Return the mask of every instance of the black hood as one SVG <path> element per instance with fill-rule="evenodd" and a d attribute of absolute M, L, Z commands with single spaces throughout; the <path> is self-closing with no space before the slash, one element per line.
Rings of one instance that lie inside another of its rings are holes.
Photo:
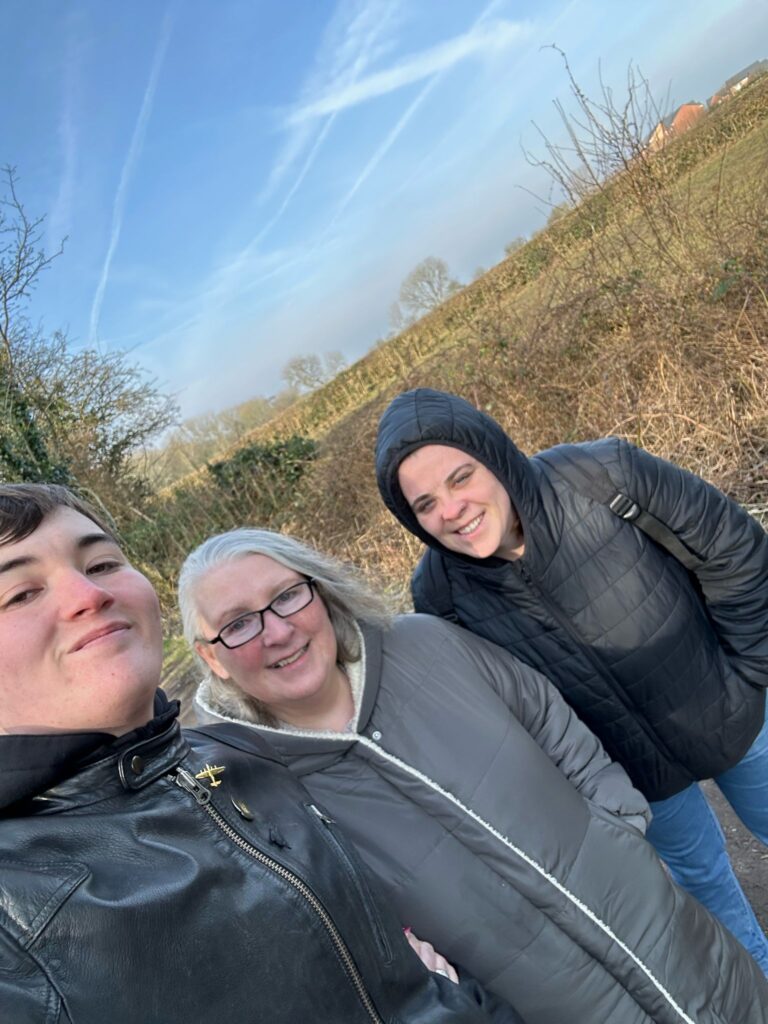
<path fill-rule="evenodd" d="M 379 424 L 376 448 L 376 469 L 378 486 L 384 502 L 397 519 L 411 532 L 431 547 L 452 558 L 475 562 L 479 560 L 449 550 L 422 528 L 401 491 L 398 479 L 398 469 L 402 461 L 414 451 L 428 444 L 438 444 L 454 447 L 474 457 L 494 474 L 504 485 L 519 516 L 525 536 L 539 508 L 540 500 L 533 467 L 530 461 L 517 447 L 497 422 L 458 396 L 425 387 L 401 393 L 386 409 Z M 490 563 L 499 559 L 485 559 Z"/>

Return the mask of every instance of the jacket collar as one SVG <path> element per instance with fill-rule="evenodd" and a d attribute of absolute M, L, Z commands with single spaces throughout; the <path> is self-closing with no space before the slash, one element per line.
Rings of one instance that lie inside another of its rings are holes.
<path fill-rule="evenodd" d="M 159 732 L 146 738 L 137 738 L 120 746 L 117 751 L 107 751 L 103 757 L 82 767 L 72 775 L 21 804 L 16 805 L 17 813 L 52 813 L 68 809 L 90 805 L 123 793 L 142 789 L 169 772 L 183 759 L 189 749 L 177 720 L 172 720 Z"/>
<path fill-rule="evenodd" d="M 146 724 L 118 737 L 106 732 L 87 732 L 36 734 L 0 734 L 0 814 L 21 801 L 27 801 L 58 786 L 88 766 L 122 753 L 126 749 L 165 732 L 178 715 L 179 701 L 169 701 L 161 688 L 155 693 L 153 718 Z"/>

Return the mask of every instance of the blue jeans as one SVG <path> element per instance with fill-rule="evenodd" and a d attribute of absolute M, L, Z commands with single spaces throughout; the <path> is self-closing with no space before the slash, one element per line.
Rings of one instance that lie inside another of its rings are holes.
<path fill-rule="evenodd" d="M 726 851 L 724 834 L 716 817 L 699 786 L 695 784 L 670 798 L 649 804 L 654 815 L 646 836 L 667 865 L 674 880 L 703 904 L 738 938 L 768 976 L 768 942 L 735 875 Z M 717 777 L 715 781 L 743 823 L 759 840 L 768 846 L 768 720 L 740 763 Z"/>

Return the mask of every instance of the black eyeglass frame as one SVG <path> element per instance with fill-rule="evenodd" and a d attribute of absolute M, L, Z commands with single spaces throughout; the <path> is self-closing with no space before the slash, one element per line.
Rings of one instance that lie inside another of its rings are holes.
<path fill-rule="evenodd" d="M 201 642 L 211 646 L 220 642 L 225 649 L 233 650 L 245 645 L 260 636 L 264 630 L 264 613 L 270 611 L 281 619 L 286 619 L 291 617 L 307 607 L 312 602 L 317 591 L 317 584 L 315 578 L 309 577 L 303 580 L 298 581 L 276 595 L 272 602 L 263 608 L 242 613 L 229 622 L 222 626 L 217 636 L 209 640 L 203 637 L 199 638 Z M 247 617 L 256 615 L 260 616 L 261 626 L 257 633 L 245 640 L 236 644 L 227 643 L 222 637 L 222 633 L 235 623 Z M 287 593 L 297 588 L 307 585 L 309 589 L 309 597 L 306 603 L 284 615 L 272 606 L 278 601 Z"/>

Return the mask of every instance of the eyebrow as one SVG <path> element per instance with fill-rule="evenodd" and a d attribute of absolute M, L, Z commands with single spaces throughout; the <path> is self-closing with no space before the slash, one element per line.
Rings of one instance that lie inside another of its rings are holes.
<path fill-rule="evenodd" d="M 81 551 L 99 543 L 107 542 L 119 547 L 117 541 L 109 535 L 103 532 L 99 532 L 85 535 L 79 538 L 76 543 L 76 550 Z M 25 567 L 36 563 L 41 560 L 37 557 L 31 555 L 27 556 L 19 556 L 0 563 L 0 574 L 6 573 L 16 569 Z"/>
<path fill-rule="evenodd" d="M 472 468 L 474 463 L 468 462 L 459 465 L 452 471 L 448 475 L 443 482 L 452 483 L 458 473 L 467 468 Z M 415 507 L 417 503 L 432 496 L 428 491 L 415 497 L 411 503 L 411 508 Z"/>
<path fill-rule="evenodd" d="M 216 617 L 221 627 L 225 626 L 243 616 L 252 613 L 255 609 L 239 605 L 233 605 L 221 613 Z M 301 578 L 279 584 L 270 598 L 269 603 L 277 598 L 281 594 L 295 585 L 306 581 L 306 577 L 301 576 Z"/>

